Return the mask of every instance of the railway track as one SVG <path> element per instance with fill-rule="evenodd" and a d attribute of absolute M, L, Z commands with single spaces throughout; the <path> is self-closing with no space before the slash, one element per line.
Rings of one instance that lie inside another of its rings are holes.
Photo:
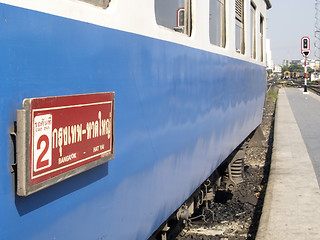
<path fill-rule="evenodd" d="M 305 84 L 304 86 L 304 80 L 291 80 L 285 85 L 293 87 L 304 88 Z M 307 90 L 311 90 L 312 91 L 318 95 L 320 95 L 320 86 L 318 82 L 313 82 L 312 84 L 308 84 L 307 86 Z"/>
<path fill-rule="evenodd" d="M 307 88 L 312 90 L 312 91 L 318 95 L 320 95 L 320 86 L 318 85 L 308 85 L 308 87 Z"/>

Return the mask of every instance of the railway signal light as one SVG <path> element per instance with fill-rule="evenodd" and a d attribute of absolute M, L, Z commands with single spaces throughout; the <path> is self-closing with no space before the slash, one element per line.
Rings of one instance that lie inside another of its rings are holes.
<path fill-rule="evenodd" d="M 310 38 L 306 36 L 301 38 L 301 52 L 305 59 L 305 64 L 304 68 L 305 72 L 305 79 L 304 92 L 302 93 L 307 94 L 308 94 L 307 87 L 307 65 L 306 67 L 307 58 L 310 54 Z"/>
<path fill-rule="evenodd" d="M 309 37 L 302 37 L 301 40 L 301 51 L 302 55 L 306 58 L 310 55 L 310 41 Z"/>

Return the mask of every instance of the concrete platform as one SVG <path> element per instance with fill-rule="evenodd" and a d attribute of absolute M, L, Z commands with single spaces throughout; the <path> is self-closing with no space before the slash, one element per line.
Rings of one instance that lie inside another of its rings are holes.
<path fill-rule="evenodd" d="M 313 93 L 304 94 L 302 89 L 287 88 L 279 90 L 276 113 L 273 152 L 270 174 L 261 218 L 259 228 L 256 239 L 261 240 L 289 240 L 311 239 L 320 240 L 320 191 L 319 187 L 320 171 L 320 98 Z"/>

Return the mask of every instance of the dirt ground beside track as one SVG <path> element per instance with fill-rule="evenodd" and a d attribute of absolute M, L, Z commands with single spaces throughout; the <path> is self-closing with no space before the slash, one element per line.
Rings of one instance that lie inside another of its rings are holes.
<path fill-rule="evenodd" d="M 256 146 L 246 148 L 245 161 L 245 181 L 238 186 L 238 188 L 231 193 L 224 190 L 223 186 L 216 192 L 214 201 L 210 204 L 210 208 L 214 213 L 214 220 L 208 221 L 193 221 L 191 227 L 184 230 L 182 234 L 175 239 L 180 240 L 188 240 L 192 239 L 207 240 L 224 240 L 255 239 L 263 206 L 264 197 L 268 179 L 271 159 L 273 139 L 273 128 L 275 108 L 278 90 L 278 86 L 272 86 L 267 95 L 264 108 L 263 116 L 263 120 L 261 125 L 261 129 L 266 139 L 264 146 Z"/>

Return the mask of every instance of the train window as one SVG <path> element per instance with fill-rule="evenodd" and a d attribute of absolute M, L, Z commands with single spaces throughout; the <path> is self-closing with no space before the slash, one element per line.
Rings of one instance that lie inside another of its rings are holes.
<path fill-rule="evenodd" d="M 111 0 L 80 0 L 82 1 L 90 3 L 94 5 L 99 6 L 103 8 L 107 8 L 108 7 Z"/>
<path fill-rule="evenodd" d="M 210 0 L 209 26 L 210 42 L 215 45 L 222 47 L 225 47 L 226 37 L 226 28 L 225 7 L 225 0 Z"/>
<path fill-rule="evenodd" d="M 178 32 L 186 34 L 190 37 L 191 31 L 191 0 L 155 0 L 155 10 L 156 20 L 158 24 Z"/>
<path fill-rule="evenodd" d="M 251 33 L 251 37 L 250 41 L 251 47 L 251 57 L 254 59 L 256 59 L 256 6 L 251 1 L 250 15 Z"/>
<path fill-rule="evenodd" d="M 260 39 L 261 55 L 261 62 L 265 61 L 264 60 L 264 43 L 263 45 L 264 39 L 264 18 L 261 14 L 260 17 Z"/>
<path fill-rule="evenodd" d="M 235 16 L 236 20 L 235 27 L 235 31 L 236 37 L 235 35 L 236 45 L 236 51 L 242 54 L 244 54 L 245 50 L 244 37 L 244 13 L 243 15 L 244 9 L 244 0 L 235 0 Z"/>

